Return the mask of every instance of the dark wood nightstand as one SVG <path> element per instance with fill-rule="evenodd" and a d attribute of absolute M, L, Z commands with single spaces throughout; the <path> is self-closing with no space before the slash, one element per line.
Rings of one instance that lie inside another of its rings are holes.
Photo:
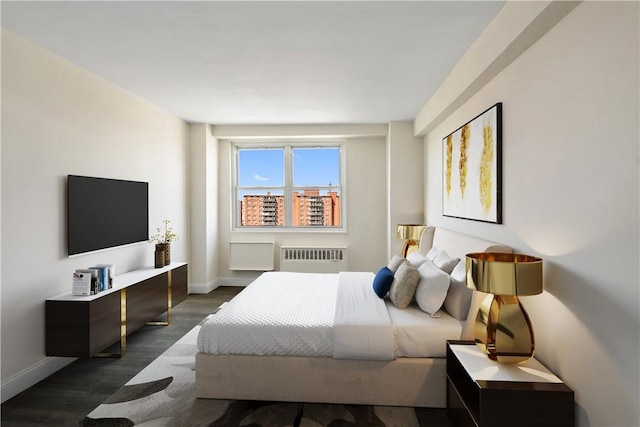
<path fill-rule="evenodd" d="M 534 358 L 523 364 L 513 365 L 501 364 L 488 359 L 471 341 L 447 341 L 447 410 L 450 420 L 457 426 L 494 427 L 574 427 L 574 392 Z"/>

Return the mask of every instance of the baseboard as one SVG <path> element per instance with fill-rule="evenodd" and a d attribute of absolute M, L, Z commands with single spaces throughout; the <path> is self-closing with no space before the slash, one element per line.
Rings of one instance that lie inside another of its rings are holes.
<path fill-rule="evenodd" d="M 207 294 L 215 289 L 220 286 L 219 279 L 210 282 L 204 283 L 194 283 L 192 282 L 188 284 L 190 294 Z"/>
<path fill-rule="evenodd" d="M 247 286 L 256 279 L 254 278 L 219 278 L 218 280 L 219 286 Z"/>
<path fill-rule="evenodd" d="M 62 357 L 47 357 L 39 362 L 13 375 L 0 383 L 0 392 L 1 402 L 3 403 L 13 397 L 44 379 L 76 360 L 78 358 Z"/>
<path fill-rule="evenodd" d="M 208 283 L 189 283 L 189 294 L 207 294 L 217 288 L 223 286 L 246 286 L 250 284 L 254 279 L 248 278 L 220 278 Z"/>
<path fill-rule="evenodd" d="M 248 285 L 255 280 L 255 277 L 236 278 L 234 277 L 222 277 L 207 283 L 189 283 L 189 293 L 194 294 L 207 294 L 213 290 L 221 286 L 237 286 L 244 287 Z"/>

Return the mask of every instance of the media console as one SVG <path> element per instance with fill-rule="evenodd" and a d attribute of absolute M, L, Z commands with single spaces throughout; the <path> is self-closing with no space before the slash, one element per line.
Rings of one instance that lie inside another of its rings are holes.
<path fill-rule="evenodd" d="M 188 292 L 188 276 L 186 263 L 173 263 L 162 268 L 148 267 L 126 273 L 115 277 L 111 289 L 89 296 L 75 296 L 70 292 L 47 299 L 45 303 L 46 338 L 45 349 L 47 356 L 79 357 L 123 357 L 126 352 L 126 336 L 144 325 L 167 325 L 171 323 L 171 308 L 186 299 Z M 120 353 L 103 353 L 103 351 L 120 341 Z M 156 320 L 166 312 L 166 322 Z"/>

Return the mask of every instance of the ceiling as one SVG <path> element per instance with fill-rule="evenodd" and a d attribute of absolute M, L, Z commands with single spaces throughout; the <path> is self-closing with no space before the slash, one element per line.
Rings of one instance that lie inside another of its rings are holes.
<path fill-rule="evenodd" d="M 1 27 L 188 121 L 217 124 L 308 124 L 331 123 L 385 123 L 396 120 L 412 120 L 476 38 L 502 7 L 503 2 L 468 1 L 345 1 L 232 2 L 214 1 L 120 1 L 18 2 L 1 1 Z"/>

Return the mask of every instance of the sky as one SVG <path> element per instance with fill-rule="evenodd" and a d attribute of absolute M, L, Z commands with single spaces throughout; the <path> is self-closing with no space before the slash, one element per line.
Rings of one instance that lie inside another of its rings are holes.
<path fill-rule="evenodd" d="M 293 148 L 293 186 L 318 186 L 339 185 L 340 167 L 340 150 L 336 147 L 329 147 L 325 148 L 316 147 L 312 148 Z M 239 153 L 239 186 L 273 187 L 284 186 L 284 149 L 241 149 Z"/>

